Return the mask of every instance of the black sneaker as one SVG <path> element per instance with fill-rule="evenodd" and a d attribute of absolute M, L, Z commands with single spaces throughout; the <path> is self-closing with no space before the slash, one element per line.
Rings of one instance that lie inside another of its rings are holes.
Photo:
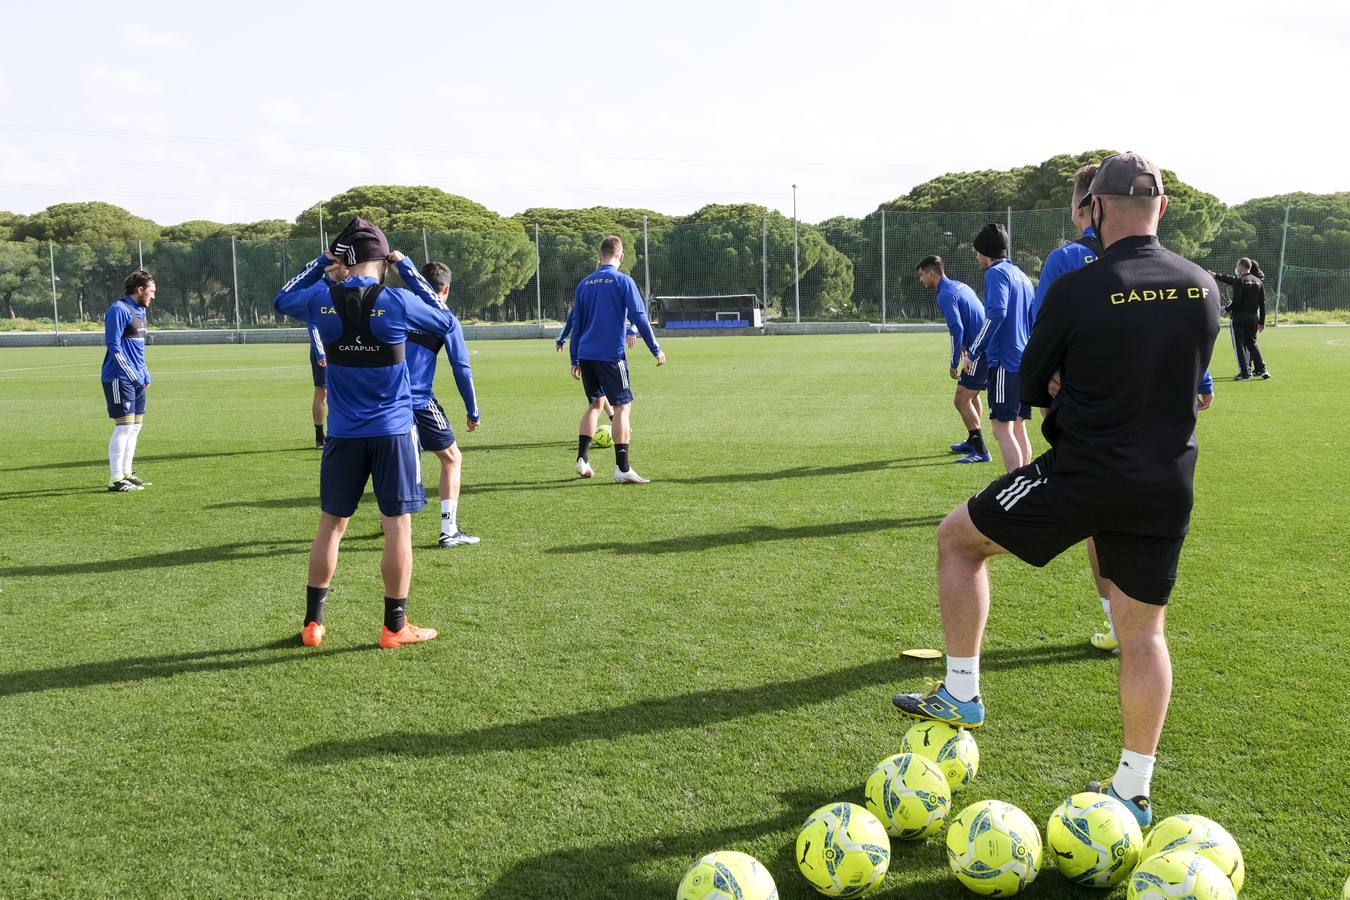
<path fill-rule="evenodd" d="M 135 484 L 124 478 L 109 483 L 107 489 L 110 492 L 135 492 L 144 490 L 143 486 Z"/>
<path fill-rule="evenodd" d="M 1235 382 L 1243 382 L 1251 379 L 1250 375 L 1240 374 L 1234 376 L 1232 380 Z"/>
<path fill-rule="evenodd" d="M 144 480 L 139 476 L 133 472 L 125 475 L 122 479 L 132 484 L 142 488 L 150 486 L 152 483 Z"/>
<path fill-rule="evenodd" d="M 1257 374 L 1257 376 L 1264 380 L 1268 380 L 1272 378 L 1272 374 L 1268 369 Z"/>

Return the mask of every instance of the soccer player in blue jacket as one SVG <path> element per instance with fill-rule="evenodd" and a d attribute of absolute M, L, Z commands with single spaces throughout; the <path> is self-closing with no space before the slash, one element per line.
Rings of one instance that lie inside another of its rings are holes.
<path fill-rule="evenodd" d="M 431 451 L 440 462 L 439 496 L 441 503 L 441 528 L 438 545 L 443 548 L 478 543 L 480 538 L 461 531 L 457 523 L 457 506 L 460 493 L 462 456 L 444 410 L 433 392 L 438 354 L 443 347 L 451 366 L 454 379 L 466 411 L 466 430 L 473 433 L 480 425 L 480 413 L 477 405 L 469 356 L 461 325 L 453 313 L 449 313 L 450 326 L 443 334 L 431 334 L 418 331 L 409 331 L 406 360 L 411 384 L 413 411 L 421 449 Z M 450 290 L 452 274 L 448 266 L 440 262 L 430 262 L 422 267 L 421 274 L 439 302 L 445 305 Z"/>
<path fill-rule="evenodd" d="M 111 304 L 105 316 L 105 352 L 101 377 L 108 413 L 115 423 L 108 450 L 110 473 L 108 492 L 132 492 L 142 490 L 149 484 L 133 472 L 134 455 L 146 408 L 147 387 L 152 380 L 145 363 L 146 311 L 155 298 L 156 286 L 153 277 L 143 269 L 137 269 L 127 276 L 124 283 L 125 294 Z"/>
<path fill-rule="evenodd" d="M 310 340 L 310 359 L 314 389 L 312 403 L 312 417 L 315 430 L 315 448 L 322 451 L 325 440 L 324 425 L 326 414 L 326 357 L 322 340 L 316 327 L 309 324 L 308 329 Z"/>
<path fill-rule="evenodd" d="M 973 375 L 982 359 L 987 359 L 988 372 L 989 416 L 1008 473 L 1031 462 L 1031 446 L 1026 424 L 1031 414 L 1030 405 L 1020 402 L 1018 376 L 1022 353 L 1030 333 L 1031 321 L 1030 310 L 1034 289 L 1029 278 L 1008 259 L 1009 241 L 1007 230 L 1003 225 L 990 223 L 975 236 L 973 244 L 977 259 L 984 272 L 984 293 L 985 323 L 968 348 L 966 370 Z"/>
<path fill-rule="evenodd" d="M 983 328 L 985 320 L 984 310 L 975 293 L 968 285 L 945 276 L 944 263 L 940 256 L 930 255 L 921 260 L 917 267 L 921 283 L 927 288 L 936 290 L 936 301 L 947 325 L 952 342 L 949 364 L 949 376 L 957 382 L 954 405 L 968 430 L 966 441 L 951 445 L 952 451 L 964 454 L 955 461 L 959 463 L 990 462 L 991 458 L 982 438 L 980 392 L 987 387 L 987 373 L 984 359 L 979 360 L 973 373 L 963 371 L 968 342 Z"/>
<path fill-rule="evenodd" d="M 442 335 L 451 325 L 446 307 L 404 289 L 383 286 L 387 268 L 392 263 L 406 284 L 418 283 L 421 296 L 436 296 L 404 254 L 390 251 L 385 234 L 359 216 L 347 225 L 329 248 L 282 288 L 274 300 L 277 311 L 316 326 L 325 346 L 329 401 L 328 430 L 320 471 L 321 517 L 309 558 L 306 611 L 301 638 L 305 646 L 317 646 L 324 638 L 323 607 L 337 563 L 341 540 L 368 482 L 373 479 L 385 539 L 381 568 L 385 591 L 385 618 L 378 644 L 385 650 L 432 639 L 438 634 L 434 629 L 418 628 L 405 620 L 412 566 L 411 515 L 426 505 L 415 438 L 410 381 L 405 359 L 407 334 L 413 330 Z"/>
<path fill-rule="evenodd" d="M 596 271 L 582 279 L 576 290 L 571 317 L 574 325 L 569 346 L 573 379 L 581 380 L 589 404 L 580 420 L 576 471 L 581 477 L 590 478 L 594 474 L 589 462 L 589 450 L 604 398 L 608 399 L 614 410 L 612 429 L 616 460 L 614 480 L 620 483 L 649 483 L 630 467 L 629 450 L 631 435 L 630 410 L 633 397 L 625 351 L 625 334 L 628 321 L 636 326 L 659 367 L 665 364 L 665 355 L 657 343 L 640 294 L 633 279 L 618 269 L 625 255 L 619 236 L 609 235 L 601 243 Z"/>
<path fill-rule="evenodd" d="M 575 321 L 575 305 L 569 311 L 562 330 L 555 339 L 555 351 L 561 353 L 573 329 Z M 626 322 L 625 348 L 630 350 L 635 346 L 638 335 L 637 328 L 630 322 Z M 600 402 L 602 411 L 612 423 L 614 416 L 613 406 L 602 396 Z"/>

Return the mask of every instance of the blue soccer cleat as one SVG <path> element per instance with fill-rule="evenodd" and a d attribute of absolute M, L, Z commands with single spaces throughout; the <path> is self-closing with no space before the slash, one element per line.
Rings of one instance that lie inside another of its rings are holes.
<path fill-rule="evenodd" d="M 955 460 L 957 464 L 987 463 L 992 461 L 992 455 L 987 451 L 973 451 Z"/>
<path fill-rule="evenodd" d="M 950 445 L 951 452 L 962 454 L 967 454 L 975 452 L 975 447 L 968 441 L 963 441 L 963 442 Z"/>
<path fill-rule="evenodd" d="M 911 694 L 896 694 L 892 702 L 902 713 L 919 719 L 941 722 L 954 726 L 972 729 L 983 727 L 986 712 L 979 696 L 967 701 L 959 701 L 950 694 L 942 683 L 927 695 Z"/>
<path fill-rule="evenodd" d="M 1093 781 L 1088 783 L 1085 790 L 1095 793 L 1101 793 L 1119 801 L 1132 813 L 1141 828 L 1147 828 L 1151 825 L 1153 814 L 1149 798 L 1145 796 L 1138 796 L 1131 799 L 1127 799 L 1118 794 L 1110 783 L 1110 778 L 1103 781 Z"/>

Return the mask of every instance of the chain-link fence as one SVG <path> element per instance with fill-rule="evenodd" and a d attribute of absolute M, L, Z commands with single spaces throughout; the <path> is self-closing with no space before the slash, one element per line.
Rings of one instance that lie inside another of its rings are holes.
<path fill-rule="evenodd" d="M 817 225 L 796 222 L 778 213 L 713 222 L 699 219 L 615 228 L 627 250 L 623 265 L 648 297 L 752 296 L 768 321 L 852 320 L 885 323 L 939 320 L 932 293 L 918 282 L 914 266 L 928 253 L 943 256 L 948 274 L 981 290 L 982 278 L 970 242 L 985 222 L 1005 223 L 1011 237 L 1013 261 L 1034 278 L 1048 253 L 1078 233 L 1067 208 L 965 213 L 877 211 L 862 219 L 836 219 Z M 126 241 L 95 244 L 0 242 L 0 317 L 0 327 L 94 328 L 122 289 L 124 275 L 138 266 L 153 272 L 158 287 L 150 321 L 155 328 L 260 328 L 295 324 L 277 315 L 272 302 L 278 288 L 318 254 L 323 244 L 318 236 L 285 240 Z M 450 304 L 465 321 L 510 322 L 559 321 L 567 315 L 576 283 L 594 267 L 598 245 L 607 232 L 528 226 L 506 219 L 489 230 L 390 232 L 390 243 L 420 263 L 441 259 L 455 271 Z M 1254 256 L 1264 266 L 1271 316 L 1292 315 L 1314 321 L 1350 312 L 1350 232 L 1330 232 L 1277 208 L 1267 217 L 1203 246 L 1187 244 L 1187 223 L 1163 218 L 1162 241 L 1210 268 L 1229 272 L 1238 256 Z"/>

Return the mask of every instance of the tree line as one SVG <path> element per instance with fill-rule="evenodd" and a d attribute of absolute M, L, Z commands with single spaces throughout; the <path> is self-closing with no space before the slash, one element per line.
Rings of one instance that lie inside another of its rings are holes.
<path fill-rule="evenodd" d="M 1111 150 L 1057 155 L 1035 166 L 953 173 L 926 181 L 861 218 L 838 216 L 816 224 L 797 222 L 799 282 L 793 278 L 793 221 L 781 213 L 755 204 L 710 204 L 685 217 L 632 208 L 531 209 L 502 217 L 481 204 L 431 187 L 379 185 L 352 188 L 300 212 L 294 222 L 218 223 L 199 219 L 165 227 L 106 202 L 62 203 L 28 216 L 0 211 L 0 316 L 50 308 L 53 268 L 62 319 L 97 318 L 120 290 L 127 269 L 143 262 L 159 280 L 157 324 L 233 325 L 237 295 L 241 325 L 273 322 L 271 299 L 277 287 L 319 252 L 321 219 L 329 235 L 356 214 L 382 225 L 395 245 L 421 260 L 423 253 L 448 262 L 456 273 L 452 299 L 464 315 L 489 319 L 532 319 L 539 303 L 550 316 L 565 313 L 574 284 L 592 268 L 599 239 L 618 233 L 628 251 L 622 266 L 653 294 L 766 294 L 768 308 L 792 315 L 798 295 L 805 316 L 877 319 L 883 299 L 902 316 L 931 316 L 932 300 L 913 278 L 914 263 L 927 252 L 944 255 L 954 276 L 979 285 L 969 241 L 984 222 L 1010 214 L 1014 261 L 1034 277 L 1048 251 L 1076 235 L 1068 214 L 1073 171 Z M 1350 269 L 1350 193 L 1259 198 L 1231 207 L 1164 170 L 1170 202 L 1160 230 L 1164 244 L 1214 269 L 1227 270 L 1238 256 L 1253 256 L 1273 271 L 1289 207 L 1286 260 L 1308 270 L 1306 291 L 1341 289 L 1332 270 Z"/>

